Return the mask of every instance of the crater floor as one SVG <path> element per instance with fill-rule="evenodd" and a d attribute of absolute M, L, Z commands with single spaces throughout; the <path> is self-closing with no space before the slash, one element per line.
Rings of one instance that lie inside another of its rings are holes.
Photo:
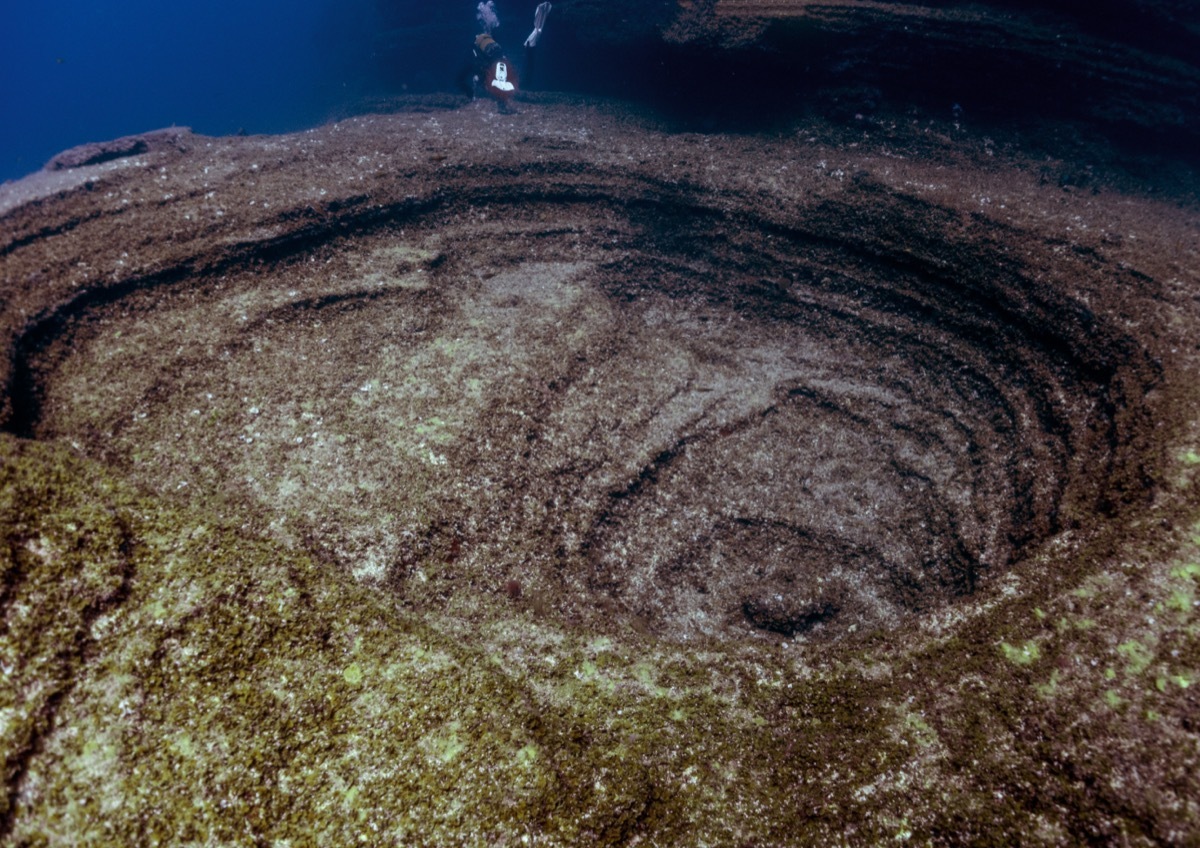
<path fill-rule="evenodd" d="M 1186 189 L 1153 193 L 1104 149 L 1086 164 L 1028 153 L 1020 140 L 905 115 L 808 122 L 759 136 L 673 133 L 627 111 L 544 99 L 509 117 L 471 107 L 359 118 L 293 136 L 213 140 L 178 130 L 71 152 L 53 169 L 0 189 L 5 380 L 5 624 L 7 805 L 0 834 L 20 845 L 37 834 L 86 834 L 84 841 L 285 839 L 296 833 L 366 833 L 380 844 L 636 843 L 791 844 L 877 840 L 1178 843 L 1197 834 L 1197 634 L 1196 365 L 1197 213 Z M 242 809 L 243 837 L 218 813 L 227 801 Z M 168 811 L 148 824 L 144 806 L 164 796 Z"/>

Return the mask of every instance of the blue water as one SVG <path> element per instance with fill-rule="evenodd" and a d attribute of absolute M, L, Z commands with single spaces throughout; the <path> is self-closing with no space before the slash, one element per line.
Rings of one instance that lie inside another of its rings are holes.
<path fill-rule="evenodd" d="M 55 153 L 71 146 L 172 125 L 184 125 L 206 134 L 281 132 L 325 122 L 371 85 L 371 40 L 376 24 L 376 0 L 205 0 L 199 3 L 173 3 L 160 0 L 4 0 L 0 6 L 0 180 L 16 178 L 39 168 Z M 466 3 L 464 29 L 473 26 L 472 4 Z"/>
<path fill-rule="evenodd" d="M 210 135 L 273 133 L 299 130 L 365 110 L 396 95 L 452 91 L 477 32 L 476 0 L 210 0 L 185 4 L 146 0 L 0 0 L 0 181 L 18 178 L 42 167 L 54 154 L 73 146 L 175 125 Z M 518 63 L 530 62 L 521 80 L 525 90 L 567 89 L 582 82 L 603 93 L 619 92 L 619 78 L 645 78 L 627 59 L 594 65 L 587 58 L 587 45 L 571 32 L 559 10 L 553 11 L 537 52 L 537 74 L 522 46 L 531 29 L 538 0 L 494 0 L 502 27 L 494 34 Z"/>

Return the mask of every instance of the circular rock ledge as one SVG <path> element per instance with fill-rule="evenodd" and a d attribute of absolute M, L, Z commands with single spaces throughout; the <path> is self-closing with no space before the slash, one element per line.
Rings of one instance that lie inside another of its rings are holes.
<path fill-rule="evenodd" d="M 395 202 L 357 185 L 343 198 L 312 180 L 321 217 L 290 233 L 285 210 L 260 217 L 236 255 L 194 270 L 181 264 L 78 296 L 25 342 L 15 403 L 21 432 L 36 438 L 74 440 L 155 491 L 226 500 L 229 513 L 261 516 L 276 535 L 366 579 L 384 581 L 415 607 L 440 606 L 462 593 L 515 593 L 600 628 L 630 624 L 675 639 L 889 627 L 971 592 L 1072 520 L 1146 497 L 1154 455 L 1147 395 L 1164 379 L 1158 357 L 1127 328 L 1130 309 L 1142 323 L 1159 320 L 1121 290 L 1112 308 L 1075 267 L 1045 268 L 1056 245 L 1033 244 L 1017 225 L 953 208 L 943 190 L 898 194 L 871 172 L 803 163 L 772 167 L 777 209 L 763 208 L 763 193 L 669 179 L 575 154 L 569 168 L 550 160 L 515 169 L 438 165 L 432 197 Z M 178 227 L 229 214 L 229 206 L 279 206 L 270 159 L 233 178 L 244 199 L 207 180 L 164 201 Z M 382 165 L 366 155 L 351 177 L 378 174 Z M 695 141 L 697 150 L 720 162 L 710 140 Z"/>
<path fill-rule="evenodd" d="M 670 135 L 604 111 L 545 103 L 510 119 L 479 110 L 357 119 L 289 138 L 207 139 L 182 131 L 155 134 L 132 152 L 5 186 L 3 245 L 8 430 L 25 439 L 69 447 L 166 505 L 320 563 L 328 581 L 358 584 L 473 650 L 492 650 L 505 627 L 669 653 L 707 676 L 725 662 L 782 663 L 798 681 L 823 663 L 852 663 L 868 677 L 936 667 L 956 692 L 974 651 L 1021 675 L 1051 647 L 1011 634 L 1014 604 L 1062 608 L 1057 634 L 1088 630 L 1071 595 L 1120 556 L 1146 542 L 1144 526 L 1186 526 L 1196 507 L 1182 478 L 1194 405 L 1195 211 L 1104 189 L 1077 194 L 1053 169 L 958 130 L 883 120 L 848 128 L 811 124 L 776 138 Z M 684 831 L 651 746 L 629 804 L 608 842 Z M 946 714 L 935 733 L 918 710 L 888 706 L 925 743 L 910 774 L 960 755 L 944 749 L 966 700 L 925 707 Z M 1138 670 L 1164 698 L 1190 672 L 1153 653 L 1170 640 L 1142 635 Z M 778 746 L 798 745 L 805 706 L 782 699 L 767 721 Z M 1100 792 L 1054 826 L 1081 834 L 1107 802 Z M 1055 687 L 1077 672 L 1081 647 L 1072 645 L 1045 678 L 1024 684 Z M 1165 805 L 1118 813 L 1152 831 L 1170 818 Z M 9 809 L 17 809 L 31 763 L 10 770 Z M 843 734 L 865 722 L 836 711 L 819 719 Z M 948 829 L 951 812 L 932 800 L 928 819 Z M 593 657 L 573 673 L 586 683 L 601 674 Z M 1184 602 L 1178 627 L 1196 627 Z M 955 653 L 953 639 L 984 644 Z"/>

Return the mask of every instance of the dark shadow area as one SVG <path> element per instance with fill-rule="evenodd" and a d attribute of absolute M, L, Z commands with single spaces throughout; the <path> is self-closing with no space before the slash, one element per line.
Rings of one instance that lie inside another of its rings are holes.
<path fill-rule="evenodd" d="M 948 31 L 933 39 L 926 33 L 895 32 L 883 27 L 843 36 L 797 25 L 776 25 L 757 47 L 739 50 L 644 43 L 623 48 L 596 44 L 560 28 L 542 49 L 532 90 L 554 90 L 625 99 L 650 106 L 683 130 L 755 132 L 788 125 L 807 113 L 843 121 L 915 109 L 935 119 L 1008 129 L 1038 121 L 1073 122 L 1089 126 L 1106 139 L 1128 150 L 1200 162 L 1200 110 L 1189 109 L 1199 93 L 1180 82 L 1142 77 L 1143 69 L 1130 69 L 1126 80 L 1105 79 L 1101 68 L 1064 68 L 1060 55 L 1038 56 L 999 45 L 986 51 Z"/>
<path fill-rule="evenodd" d="M 1036 122 L 1073 122 L 1126 151 L 1200 162 L 1200 29 L 1192 4 L 1117 0 L 1088 4 L 1067 0 L 1043 4 L 1004 0 L 982 8 L 947 2 L 918 7 L 899 2 L 882 8 L 837 5 L 799 15 L 781 13 L 769 24 L 705 17 L 702 2 L 689 7 L 695 20 L 680 24 L 683 14 L 674 4 L 649 4 L 636 16 L 621 4 L 557 2 L 537 52 L 522 48 L 535 2 L 505 4 L 497 38 L 520 67 L 525 90 L 614 98 L 650 107 L 682 130 L 756 132 L 787 125 L 808 114 L 847 121 L 916 109 L 926 117 L 1003 130 Z M 459 11 L 393 5 L 374 41 L 373 64 L 386 96 L 450 90 L 455 72 L 470 48 L 473 24 Z"/>

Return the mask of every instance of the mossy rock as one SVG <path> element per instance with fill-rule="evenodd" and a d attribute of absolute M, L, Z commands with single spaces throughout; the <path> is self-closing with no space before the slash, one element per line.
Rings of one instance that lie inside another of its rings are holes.
<path fill-rule="evenodd" d="M 1177 203 L 1124 194 L 1082 198 L 1040 181 L 1014 141 L 945 136 L 890 123 L 803 126 L 785 138 L 676 135 L 639 125 L 626 112 L 531 104 L 536 130 L 478 109 L 358 119 L 284 139 L 199 139 L 137 160 L 85 165 L 4 214 L 4 434 L 0 435 L 2 843 L 11 845 L 260 844 L 548 845 L 1178 844 L 1200 834 L 1196 714 L 1200 714 L 1200 518 L 1193 269 L 1155 245 L 1197 249 L 1192 213 Z"/>

